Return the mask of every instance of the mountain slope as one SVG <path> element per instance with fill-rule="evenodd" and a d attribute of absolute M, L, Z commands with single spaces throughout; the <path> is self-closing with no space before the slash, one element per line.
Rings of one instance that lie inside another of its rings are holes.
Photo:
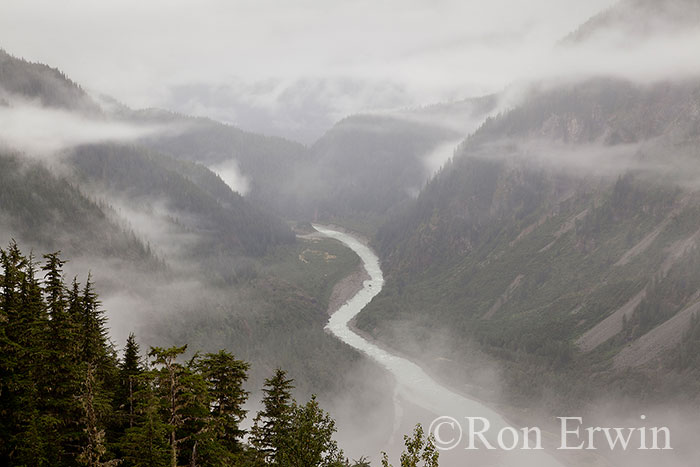
<path fill-rule="evenodd" d="M 82 88 L 68 78 L 59 70 L 40 63 L 33 63 L 15 58 L 0 48 L 0 102 L 6 98 L 6 94 L 23 97 L 27 99 L 36 100 L 43 106 L 60 108 L 81 111 L 97 115 L 100 111 L 99 106 L 86 94 Z"/>
<path fill-rule="evenodd" d="M 121 197 L 121 201 L 138 205 L 165 203 L 167 208 L 187 221 L 180 227 L 187 231 L 199 233 L 209 237 L 208 254 L 215 255 L 217 250 L 230 249 L 240 254 L 261 255 L 271 246 L 292 241 L 291 231 L 279 221 L 262 211 L 234 192 L 218 177 L 205 167 L 191 162 L 177 160 L 134 146 L 130 147 L 117 143 L 101 142 L 99 135 L 92 144 L 81 145 L 77 150 L 68 150 L 71 168 L 80 176 L 74 181 L 77 185 L 92 185 L 92 193 L 97 197 L 105 190 Z M 75 116 L 82 123 L 97 118 L 108 130 L 111 125 L 125 125 L 133 112 L 123 108 L 118 112 L 105 112 L 76 84 L 59 71 L 44 65 L 18 59 L 0 51 L 0 87 L 3 91 L 6 111 L 11 115 L 16 106 L 32 100 L 31 112 L 39 113 L 48 108 L 59 108 L 70 113 L 57 115 L 49 114 L 53 119 Z M 29 148 L 27 157 L 60 165 L 65 157 L 58 154 L 33 154 Z M 197 254 L 203 254 L 201 242 Z M 153 121 L 140 121 L 143 126 Z M 107 136 L 115 131 L 107 130 Z M 80 135 L 76 141 L 86 138 Z"/>
<path fill-rule="evenodd" d="M 460 133 L 434 124 L 419 122 L 391 115 L 384 116 L 358 115 L 344 119 L 327 132 L 311 149 L 313 155 L 308 168 L 298 176 L 297 183 L 309 206 L 313 206 L 315 216 L 320 219 L 359 218 L 366 216 L 375 221 L 415 196 L 430 175 L 425 158 L 440 144 L 460 137 Z"/>
<path fill-rule="evenodd" d="M 462 144 L 455 158 L 426 186 L 414 204 L 382 227 L 375 238 L 387 269 L 387 287 L 358 318 L 358 327 L 409 352 L 406 341 L 429 342 L 432 334 L 449 336 L 450 358 L 464 364 L 470 342 L 503 360 L 508 368 L 513 400 L 537 398 L 548 384 L 556 388 L 560 405 L 582 399 L 568 396 L 580 389 L 565 381 L 581 382 L 581 375 L 602 371 L 602 382 L 624 377 L 623 370 L 643 366 L 656 368 L 655 383 L 634 389 L 664 391 L 663 375 L 668 373 L 691 323 L 674 327 L 674 342 L 643 360 L 615 357 L 632 351 L 624 349 L 696 302 L 700 283 L 696 270 L 700 199 L 692 182 L 700 175 L 697 153 L 700 142 L 700 81 L 639 86 L 618 80 L 598 80 L 536 91 L 521 106 L 488 121 Z M 586 345 L 586 335 L 626 305 L 625 319 L 595 345 Z M 533 372 L 546 374 L 534 384 L 530 379 Z M 588 389 L 594 393 L 602 388 L 593 381 Z M 570 374 L 572 379 L 552 375 Z"/>
<path fill-rule="evenodd" d="M 562 44 L 575 44 L 598 38 L 603 35 L 615 35 L 620 38 L 632 39 L 636 41 L 643 41 L 656 33 L 674 33 L 695 27 L 700 23 L 700 2 L 696 0 L 621 0 L 610 8 L 594 16 L 565 38 Z"/>
<path fill-rule="evenodd" d="M 379 115 L 357 115 L 341 120 L 310 148 L 280 138 L 266 137 L 245 132 L 233 127 L 201 118 L 196 119 L 156 110 L 135 112 L 123 111 L 122 116 L 136 122 L 166 125 L 167 131 L 141 141 L 148 147 L 180 159 L 199 162 L 222 174 L 232 172 L 243 182 L 245 197 L 288 219 L 346 221 L 360 228 L 376 229 L 382 215 L 414 196 L 430 175 L 429 154 L 442 144 L 454 142 L 470 132 L 496 105 L 496 98 L 489 97 Z"/>
<path fill-rule="evenodd" d="M 97 191 L 120 195 L 131 204 L 138 205 L 164 203 L 164 209 L 175 218 L 183 229 L 202 234 L 214 250 L 231 250 L 246 254 L 261 255 L 271 246 L 294 239 L 287 226 L 256 209 L 241 196 L 233 192 L 217 177 L 201 165 L 174 160 L 166 156 L 132 147 L 102 144 L 77 148 L 72 154 L 71 161 L 82 182 L 93 186 Z M 192 254 L 203 254 L 201 247 L 193 249 Z"/>
<path fill-rule="evenodd" d="M 308 157 L 306 148 L 300 144 L 275 137 L 269 137 L 246 132 L 230 126 L 202 118 L 193 118 L 161 111 L 150 110 L 132 113 L 130 118 L 138 122 L 164 124 L 173 131 L 143 140 L 142 143 L 148 147 L 183 160 L 194 161 L 217 170 L 240 172 L 249 187 L 245 195 L 254 202 L 259 203 L 281 216 L 295 208 L 293 194 L 288 189 L 290 175 Z"/>
<path fill-rule="evenodd" d="M 67 254 L 92 254 L 132 261 L 136 264 L 150 262 L 157 264 L 149 249 L 131 232 L 112 222 L 109 208 L 96 203 L 64 178 L 57 177 L 39 163 L 28 162 L 22 157 L 11 152 L 0 151 L 0 213 L 2 240 L 6 243 L 11 237 L 50 250 L 62 250 Z"/>

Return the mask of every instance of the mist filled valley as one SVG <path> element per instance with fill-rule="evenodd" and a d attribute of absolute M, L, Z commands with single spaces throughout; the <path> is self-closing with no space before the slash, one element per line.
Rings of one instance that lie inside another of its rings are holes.
<path fill-rule="evenodd" d="M 688 467 L 700 463 L 700 61 L 700 0 L 493 1 L 489 6 L 478 2 L 233 2 L 70 2 L 63 7 L 41 0 L 0 4 L 0 465 L 25 466 L 443 466 Z"/>

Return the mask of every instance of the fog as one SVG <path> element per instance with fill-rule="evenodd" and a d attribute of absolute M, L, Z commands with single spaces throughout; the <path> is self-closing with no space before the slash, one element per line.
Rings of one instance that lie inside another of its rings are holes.
<path fill-rule="evenodd" d="M 500 160 L 581 177 L 614 178 L 629 172 L 696 191 L 700 186 L 697 140 L 674 141 L 653 135 L 617 145 L 598 139 L 568 142 L 542 134 L 495 138 L 472 145 L 469 138 L 489 116 L 504 114 L 538 93 L 600 76 L 629 80 L 639 86 L 660 82 L 679 82 L 700 77 L 700 26 L 694 18 L 643 10 L 631 27 L 622 15 L 591 23 L 572 35 L 588 18 L 617 4 L 614 0 L 458 1 L 337 1 L 305 0 L 283 3 L 266 0 L 219 1 L 88 1 L 8 0 L 0 8 L 0 45 L 13 55 L 59 67 L 95 95 L 106 94 L 134 108 L 158 107 L 215 120 L 267 135 L 278 135 L 311 145 L 339 120 L 356 113 L 381 115 L 451 130 L 450 134 L 420 157 L 427 181 L 456 154 Z M 153 266 L 91 253 L 70 258 L 65 276 L 83 279 L 92 270 L 107 315 L 110 337 L 119 349 L 130 332 L 136 332 L 143 350 L 150 345 L 181 345 L 186 337 L 195 340 L 190 351 L 236 346 L 236 357 L 257 360 L 249 385 L 251 410 L 255 410 L 261 381 L 283 358 L 296 359 L 288 349 L 305 344 L 255 335 L 249 323 L 274 319 L 279 304 L 260 298 L 265 284 L 233 280 L 240 269 L 255 278 L 265 275 L 271 259 L 196 248 L 208 233 L 159 198 L 137 199 L 87 184 L 79 189 L 104 209 L 114 226 L 132 234 L 153 254 Z M 356 336 L 343 340 L 375 358 L 349 361 L 341 390 L 321 396 L 324 405 L 338 421 L 340 443 L 351 457 L 370 455 L 376 465 L 378 451 L 385 448 L 396 458 L 406 435 L 419 420 L 426 428 L 435 417 L 487 414 L 495 424 L 538 425 L 547 431 L 550 449 L 559 426 L 547 406 L 547 394 L 527 408 L 508 406 L 504 363 L 479 351 L 479 344 L 456 340 L 447 327 L 418 337 L 415 322 L 399 320 L 393 330 L 415 361 Z M 32 101 L 0 99 L 0 143 L 34 160 L 53 162 L 80 145 L 107 142 L 137 142 L 140 138 L 157 136 L 165 127 L 44 107 Z M 675 452 L 647 453 L 556 453 L 560 465 L 689 466 L 700 456 L 696 441 L 700 425 L 683 402 L 633 401 L 617 395 L 594 400 L 579 412 L 555 415 L 584 417 L 588 426 L 639 426 L 642 413 L 646 424 L 671 426 Z M 543 465 L 535 455 L 459 451 L 444 454 L 443 467 L 462 466 L 464 461 L 533 467 Z M 209 167 L 234 191 L 246 196 L 255 182 L 233 159 Z M 335 180 L 317 180 L 320 167 L 303 167 L 302 174 L 289 173 L 297 194 L 321 192 Z M 10 222 L 0 216 L 0 241 L 15 237 L 23 248 L 43 249 L 11 231 Z M 380 125 L 348 122 L 348 129 L 377 134 L 390 131 Z M 495 98 L 482 106 L 463 99 L 494 94 Z M 315 381 L 300 381 L 300 399 Z M 313 348 L 319 362 L 333 359 Z M 410 197 L 419 196 L 419 187 L 407 186 Z M 116 115 L 124 109 L 106 99 Z M 229 274 L 223 279 L 216 275 L 221 268 Z"/>
<path fill-rule="evenodd" d="M 47 158 L 64 149 L 84 144 L 106 142 L 127 142 L 158 132 L 160 128 L 153 126 L 136 125 L 130 123 L 85 116 L 75 112 L 45 107 L 27 102 L 19 102 L 15 104 L 4 106 L 0 105 L 0 142 L 31 157 Z"/>
<path fill-rule="evenodd" d="M 483 144 L 461 146 L 456 150 L 456 154 L 476 158 L 520 163 L 535 170 L 542 169 L 577 177 L 595 177 L 605 180 L 613 180 L 622 175 L 631 174 L 654 183 L 672 185 L 689 190 L 697 190 L 700 186 L 700 163 L 697 157 L 697 150 L 692 141 L 674 144 L 662 137 L 655 137 L 635 143 L 607 144 L 600 141 L 577 143 L 569 143 L 558 140 L 524 136 L 519 138 L 508 138 L 489 141 Z M 437 155 L 448 156 L 449 144 L 437 149 Z M 430 157 L 438 157 L 434 153 Z"/>
<path fill-rule="evenodd" d="M 52 63 L 92 90 L 113 96 L 133 107 L 159 106 L 216 118 L 249 129 L 312 141 L 340 116 L 358 112 L 458 99 L 497 91 L 550 60 L 552 45 L 597 11 L 612 4 L 613 0 L 576 1 L 538 0 L 526 3 L 501 0 L 490 2 L 447 0 L 429 4 L 418 1 L 361 2 L 345 1 L 332 3 L 313 0 L 281 4 L 268 1 L 209 2 L 194 4 L 182 1 L 124 2 L 93 2 L 77 0 L 64 4 L 42 0 L 5 2 L 0 20 L 0 44 L 20 57 Z M 314 128 L 301 131 L 299 126 Z"/>
<path fill-rule="evenodd" d="M 501 91 L 510 84 L 550 78 L 610 74 L 644 82 L 700 72 L 694 53 L 700 37 L 696 23 L 685 21 L 677 28 L 678 15 L 651 10 L 641 34 L 633 35 L 622 20 L 604 22 L 582 40 L 555 45 L 593 15 L 615 4 L 614 0 L 577 1 L 536 0 L 528 3 L 499 0 L 490 3 L 449 0 L 428 4 L 421 2 L 333 2 L 333 7 L 315 0 L 290 3 L 209 1 L 195 5 L 188 2 L 94 2 L 74 0 L 66 4 L 37 0 L 5 2 L 0 20 L 0 44 L 19 56 L 53 63 L 96 92 L 111 95 L 134 107 L 159 106 L 197 115 L 207 116 L 266 134 L 278 134 L 310 144 L 334 122 L 347 114 L 453 100 Z"/>
<path fill-rule="evenodd" d="M 429 177 L 432 177 L 447 161 L 453 157 L 455 150 L 461 141 L 462 140 L 454 140 L 441 144 L 424 157 L 424 163 Z"/>
<path fill-rule="evenodd" d="M 208 168 L 215 173 L 228 185 L 230 189 L 242 195 L 246 195 L 249 190 L 249 180 L 241 172 L 236 161 L 234 160 L 230 160 L 210 167 Z"/>
<path fill-rule="evenodd" d="M 700 28 L 695 27 L 671 32 L 657 33 L 651 31 L 649 36 L 636 40 L 616 30 L 606 29 L 592 38 L 580 44 L 570 44 L 554 49 L 552 63 L 538 64 L 537 69 L 524 77 L 536 80 L 560 77 L 582 79 L 594 76 L 613 76 L 641 83 L 646 83 L 665 80 L 680 80 L 700 74 L 700 66 L 693 53 L 696 44 L 700 43 Z"/>

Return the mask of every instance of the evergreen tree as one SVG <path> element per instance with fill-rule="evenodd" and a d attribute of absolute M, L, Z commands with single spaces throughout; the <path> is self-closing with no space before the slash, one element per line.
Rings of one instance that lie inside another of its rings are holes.
<path fill-rule="evenodd" d="M 263 391 L 265 395 L 262 401 L 263 408 L 255 417 L 250 437 L 252 446 L 256 449 L 259 459 L 270 464 L 276 465 L 276 454 L 291 427 L 291 418 L 293 410 L 291 390 L 294 388 L 292 379 L 288 379 L 285 370 L 277 369 L 272 378 L 266 379 Z"/>
<path fill-rule="evenodd" d="M 89 467 L 106 467 L 119 464 L 117 460 L 113 460 L 108 462 L 102 462 L 102 458 L 107 452 L 105 437 L 105 432 L 101 425 L 99 414 L 100 409 L 99 392 L 98 383 L 95 377 L 95 371 L 93 365 L 88 362 L 83 392 L 81 395 L 80 401 L 84 411 L 83 425 L 86 436 L 86 441 L 81 452 L 77 458 L 78 462 Z"/>
<path fill-rule="evenodd" d="M 77 338 L 73 324 L 67 311 L 68 304 L 66 289 L 63 276 L 63 267 L 66 262 L 60 258 L 60 251 L 44 255 L 45 262 L 42 268 L 45 274 L 43 284 L 48 320 L 44 336 L 39 340 L 42 344 L 35 356 L 35 365 L 37 369 L 38 395 L 44 428 L 51 449 L 48 458 L 51 465 L 70 465 L 72 460 L 78 455 L 84 436 L 81 426 L 82 410 L 78 397 L 81 391 L 82 373 L 79 363 L 71 358 L 71 352 L 67 351 Z"/>
<path fill-rule="evenodd" d="M 26 345 L 30 336 L 31 317 L 24 312 L 23 305 L 22 284 L 26 282 L 24 269 L 27 264 L 27 260 L 21 253 L 13 240 L 7 250 L 0 249 L 0 261 L 3 273 L 0 277 L 0 285 L 1 289 L 0 302 L 0 348 L 3 356 L 0 360 L 0 401 L 4 401 L 4 397 L 11 397 L 17 384 L 16 378 L 22 364 Z M 6 417 L 2 417 L 3 422 Z"/>
<path fill-rule="evenodd" d="M 81 299 L 80 333 L 82 338 L 81 351 L 83 361 L 88 362 L 101 362 L 107 356 L 106 347 L 107 336 L 104 313 L 100 308 L 101 304 L 96 293 L 95 293 L 91 275 L 89 274 L 83 290 Z"/>
<path fill-rule="evenodd" d="M 66 306 L 65 293 L 65 288 L 63 278 L 63 267 L 66 262 L 60 258 L 60 251 L 44 255 L 46 263 L 41 269 L 45 271 L 44 286 L 44 291 L 46 295 L 49 315 L 53 323 L 60 323 L 64 318 L 64 314 Z"/>
<path fill-rule="evenodd" d="M 140 387 L 139 383 L 140 379 L 139 377 L 143 372 L 143 367 L 141 361 L 139 346 L 133 333 L 129 333 L 124 352 L 124 356 L 119 369 L 120 385 L 115 398 L 115 402 L 117 406 L 125 416 L 126 424 L 131 429 L 134 425 L 134 398 Z"/>
<path fill-rule="evenodd" d="M 438 463 L 439 453 L 435 447 L 432 435 L 425 437 L 424 431 L 421 424 L 417 424 L 413 432 L 412 436 L 404 435 L 405 450 L 400 457 L 401 467 L 438 467 Z M 389 462 L 387 453 L 383 453 L 382 463 L 382 467 L 393 467 Z"/>
<path fill-rule="evenodd" d="M 202 442 L 206 448 L 211 440 L 212 419 L 210 415 L 212 400 L 208 392 L 207 384 L 197 366 L 200 355 L 196 354 L 186 365 L 182 378 L 182 419 L 183 423 L 182 427 L 178 432 L 178 443 L 183 447 L 181 458 L 191 467 L 200 466 Z M 217 450 L 224 455 L 224 450 Z"/>
<path fill-rule="evenodd" d="M 174 347 L 166 349 L 158 347 L 152 347 L 149 355 L 153 358 L 152 363 L 158 367 L 153 371 L 155 386 L 161 407 L 166 415 L 166 420 L 169 430 L 170 460 L 171 467 L 177 467 L 181 444 L 187 441 L 192 441 L 190 464 L 194 461 L 196 455 L 197 441 L 195 435 L 202 430 L 202 422 L 208 409 L 206 389 L 203 378 L 192 370 L 192 365 L 182 365 L 176 361 L 177 357 L 183 354 L 188 346 Z"/>
<path fill-rule="evenodd" d="M 239 427 L 246 414 L 243 405 L 247 400 L 249 393 L 243 389 L 243 384 L 247 379 L 247 375 L 250 365 L 243 361 L 235 359 L 233 355 L 221 349 L 218 353 L 207 353 L 203 358 L 196 362 L 196 368 L 202 375 L 207 386 L 210 409 L 208 415 L 207 425 L 202 433 L 199 459 L 207 465 L 230 465 L 243 450 L 242 438 L 246 432 Z"/>
<path fill-rule="evenodd" d="M 154 389 L 154 381 L 150 373 L 143 373 L 136 378 L 139 389 L 134 395 L 134 426 L 127 428 L 124 435 L 119 444 L 120 450 L 123 454 L 123 465 L 137 467 L 166 467 L 171 465 L 171 450 L 168 440 L 170 429 L 163 419 L 160 402 Z"/>
<path fill-rule="evenodd" d="M 333 438 L 336 429 L 334 420 L 319 407 L 316 397 L 312 396 L 311 400 L 304 405 L 294 404 L 290 421 L 291 428 L 285 432 L 275 456 L 275 462 L 279 465 L 287 467 L 340 467 L 345 465 L 342 452 Z"/>
<path fill-rule="evenodd" d="M 34 351 L 38 349 L 42 343 L 37 337 L 43 337 L 44 319 L 45 310 L 41 295 L 41 291 L 35 276 L 35 269 L 32 259 L 22 255 L 16 243 L 12 241 L 7 250 L 0 249 L 0 265 L 2 266 L 0 278 L 0 339 L 0 430 L 0 464 L 7 465 L 14 463 L 45 465 L 44 455 L 46 451 L 46 444 L 37 406 L 38 399 L 36 380 L 37 375 L 34 367 L 35 359 Z"/>
<path fill-rule="evenodd" d="M 83 318 L 83 306 L 80 289 L 80 284 L 75 276 L 70 288 L 67 292 L 67 317 L 71 327 L 71 338 L 69 342 L 61 343 L 65 346 L 64 352 L 76 362 L 83 361 L 83 356 L 81 352 L 82 347 L 81 342 L 81 328 L 80 324 Z"/>

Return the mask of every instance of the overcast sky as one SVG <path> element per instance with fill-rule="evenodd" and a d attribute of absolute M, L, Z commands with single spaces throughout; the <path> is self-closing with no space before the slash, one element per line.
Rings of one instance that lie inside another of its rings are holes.
<path fill-rule="evenodd" d="M 257 126 L 300 126 L 316 127 L 315 134 L 330 120 L 358 111 L 421 104 L 473 96 L 496 91 L 517 80 L 530 78 L 546 67 L 556 42 L 590 17 L 613 4 L 615 0 L 389 0 L 197 0 L 61 0 L 2 0 L 0 7 L 0 46 L 12 54 L 58 67 L 89 90 L 108 94 L 133 107 L 161 106 L 204 115 L 260 130 Z M 300 135 L 300 140 L 314 135 Z"/>

